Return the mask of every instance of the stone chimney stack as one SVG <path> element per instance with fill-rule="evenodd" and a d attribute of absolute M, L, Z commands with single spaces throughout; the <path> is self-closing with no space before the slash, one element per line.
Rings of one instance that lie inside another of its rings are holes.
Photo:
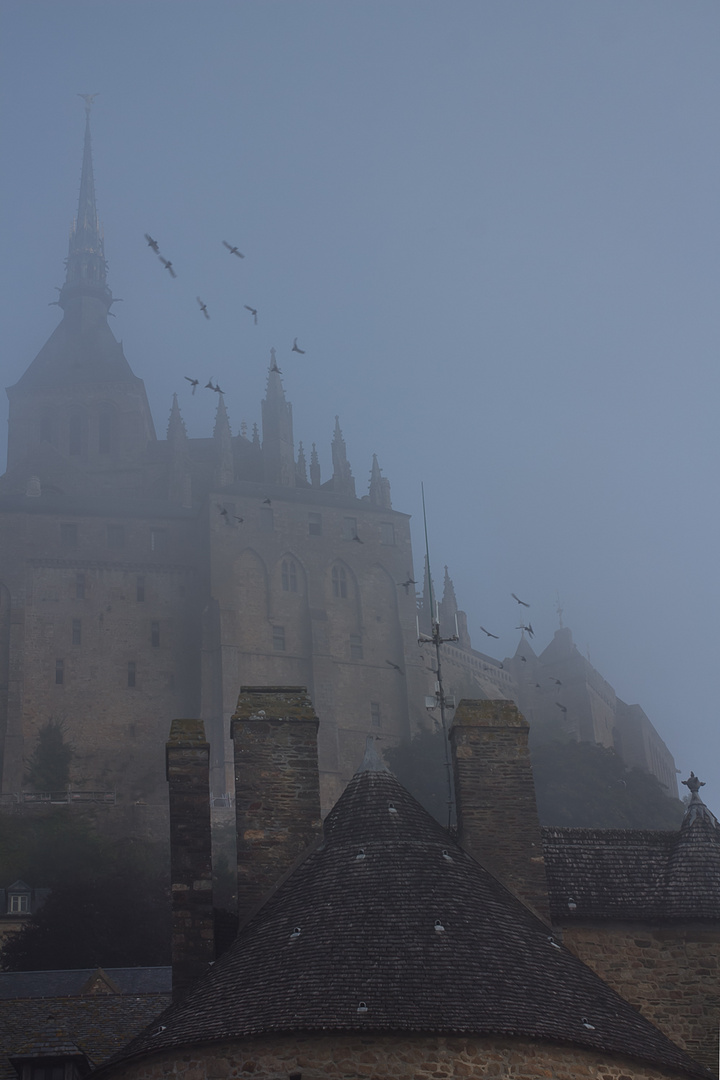
<path fill-rule="evenodd" d="M 172 999 L 177 1001 L 215 958 L 213 920 L 211 824 L 209 778 L 209 747 L 201 720 L 175 719 L 171 725 L 170 737 L 166 745 L 166 774 L 169 786 L 172 907 Z"/>
<path fill-rule="evenodd" d="M 240 691 L 236 712 L 230 721 L 234 749 L 238 868 L 238 910 L 241 923 L 290 868 L 298 857 L 321 833 L 317 735 L 319 722 L 305 687 L 244 687 Z"/>
<path fill-rule="evenodd" d="M 541 832 L 528 747 L 529 726 L 512 701 L 504 700 L 462 700 L 457 707 L 450 734 L 453 758 L 459 842 L 543 919 L 549 922 L 549 908 Z"/>

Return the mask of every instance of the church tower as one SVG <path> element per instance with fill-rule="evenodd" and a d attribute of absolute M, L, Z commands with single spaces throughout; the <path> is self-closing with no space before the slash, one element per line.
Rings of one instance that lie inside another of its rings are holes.
<path fill-rule="evenodd" d="M 30 476 L 38 478 L 41 490 L 70 494 L 139 495 L 135 463 L 155 434 L 144 385 L 133 373 L 107 322 L 114 301 L 108 284 L 103 239 L 96 208 L 89 113 L 91 105 L 87 101 L 83 157 L 77 215 L 71 228 L 65 280 L 56 302 L 63 312 L 63 319 L 16 384 L 9 388 L 8 472 L 3 481 L 4 490 L 26 491 Z"/>

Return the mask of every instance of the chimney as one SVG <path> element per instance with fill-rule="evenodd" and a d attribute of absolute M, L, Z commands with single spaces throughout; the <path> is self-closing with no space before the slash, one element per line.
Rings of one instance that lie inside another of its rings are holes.
<path fill-rule="evenodd" d="M 459 842 L 541 918 L 549 923 L 549 908 L 542 840 L 528 747 L 529 725 L 512 701 L 506 700 L 463 700 L 457 706 L 450 734 L 453 758 Z"/>
<path fill-rule="evenodd" d="M 209 777 L 209 747 L 201 720 L 175 718 L 171 725 L 170 737 L 166 745 L 166 774 L 169 785 L 172 909 L 172 989 L 174 1001 L 178 1000 L 214 958 L 211 828 Z"/>
<path fill-rule="evenodd" d="M 305 687 L 243 687 L 231 723 L 231 735 L 234 745 L 238 867 L 238 910 L 241 923 L 260 902 L 321 832 L 317 735 L 319 722 Z"/>

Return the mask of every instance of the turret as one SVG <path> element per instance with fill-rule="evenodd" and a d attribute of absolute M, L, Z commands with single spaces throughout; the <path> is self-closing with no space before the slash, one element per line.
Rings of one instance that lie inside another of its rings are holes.
<path fill-rule="evenodd" d="M 299 442 L 298 453 L 296 468 L 296 481 L 299 486 L 307 486 L 308 482 L 306 461 L 302 442 Z"/>
<path fill-rule="evenodd" d="M 216 450 L 215 481 L 218 487 L 225 487 L 231 485 L 234 479 L 234 468 L 232 442 L 232 435 L 223 394 L 220 392 L 213 433 Z"/>
<path fill-rule="evenodd" d="M 370 483 L 369 488 L 369 499 L 372 506 L 383 509 L 392 509 L 389 481 L 381 475 L 381 470 L 377 459 L 377 455 L 373 454 Z"/>
<path fill-rule="evenodd" d="M 321 471 L 315 442 L 314 444 L 313 442 L 311 450 L 310 475 L 311 484 L 315 487 L 320 486 L 321 480 Z"/>
<path fill-rule="evenodd" d="M 167 431 L 167 439 L 169 451 L 169 468 L 168 497 L 170 501 L 189 507 L 191 503 L 191 482 L 188 458 L 188 441 L 186 427 L 179 408 L 177 394 L 173 394 L 173 398 Z"/>
<path fill-rule="evenodd" d="M 336 415 L 332 447 L 333 474 L 332 483 L 333 490 L 344 495 L 355 497 L 355 483 L 347 456 L 345 443 L 339 423 L 339 417 Z"/>
<path fill-rule="evenodd" d="M 292 406 L 285 398 L 280 372 L 276 363 L 275 349 L 271 349 L 271 362 L 269 367 L 266 394 L 265 398 L 262 402 L 262 441 L 265 482 L 291 487 L 295 486 L 295 467 L 292 416 Z"/>

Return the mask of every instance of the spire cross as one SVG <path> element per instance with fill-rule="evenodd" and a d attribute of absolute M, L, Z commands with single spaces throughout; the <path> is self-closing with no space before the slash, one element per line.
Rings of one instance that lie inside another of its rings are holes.
<path fill-rule="evenodd" d="M 89 115 L 95 99 L 100 93 L 89 94 L 91 93 L 77 93 L 83 99 L 85 103 L 85 107 L 86 115 L 90 116 Z"/>

